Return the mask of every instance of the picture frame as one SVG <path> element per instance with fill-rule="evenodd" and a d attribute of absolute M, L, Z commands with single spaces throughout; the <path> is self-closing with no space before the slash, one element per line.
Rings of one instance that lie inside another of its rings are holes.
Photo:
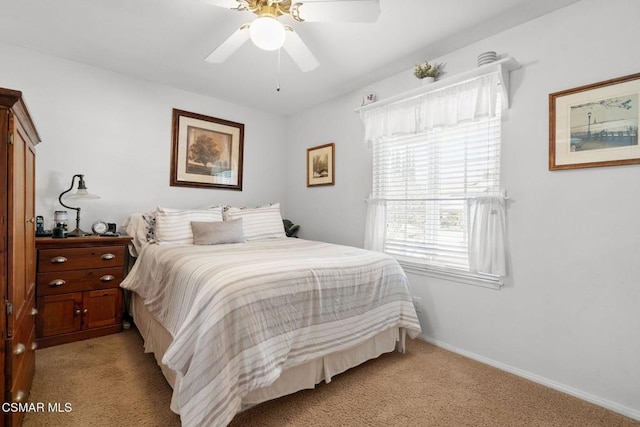
<path fill-rule="evenodd" d="M 549 170 L 556 170 L 640 164 L 640 146 L 638 142 L 638 125 L 640 121 L 640 73 L 638 73 L 549 94 Z"/>
<path fill-rule="evenodd" d="M 335 143 L 330 143 L 328 144 L 312 147 L 307 149 L 307 187 L 333 185 L 335 184 Z"/>
<path fill-rule="evenodd" d="M 177 109 L 173 109 L 172 122 L 172 142 L 171 173 L 170 186 L 209 188 L 216 188 L 242 191 L 244 131 L 244 124 Z"/>

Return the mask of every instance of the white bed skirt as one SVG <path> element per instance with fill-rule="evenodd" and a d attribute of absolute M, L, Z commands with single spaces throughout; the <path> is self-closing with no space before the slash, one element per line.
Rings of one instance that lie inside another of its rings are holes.
<path fill-rule="evenodd" d="M 242 409 L 246 409 L 251 406 L 305 389 L 311 389 L 322 381 L 329 383 L 332 377 L 360 364 L 396 349 L 404 354 L 406 330 L 400 328 L 391 328 L 380 333 L 357 346 L 344 351 L 329 354 L 325 356 L 285 370 L 275 382 L 267 387 L 257 389 L 252 391 L 242 399 Z M 178 379 L 175 372 L 162 363 L 163 356 L 172 341 L 172 336 L 146 309 L 141 299 L 136 294 L 132 293 L 130 308 L 135 324 L 144 339 L 144 351 L 154 353 L 155 358 L 169 384 L 174 388 Z M 177 406 L 172 403 L 172 410 L 176 411 Z"/>

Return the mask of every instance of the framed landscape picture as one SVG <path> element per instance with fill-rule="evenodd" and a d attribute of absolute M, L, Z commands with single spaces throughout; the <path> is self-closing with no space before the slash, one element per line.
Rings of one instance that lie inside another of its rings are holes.
<path fill-rule="evenodd" d="M 333 143 L 314 147 L 307 149 L 307 187 L 313 186 L 334 185 L 335 181 L 334 174 L 335 161 L 334 156 L 335 147 Z"/>
<path fill-rule="evenodd" d="M 242 190 L 243 152 L 244 124 L 175 109 L 173 109 L 171 175 L 170 186 L 177 186 L 211 188 L 221 188 L 235 190 Z"/>
<path fill-rule="evenodd" d="M 550 132 L 549 151 L 549 169 L 553 170 L 636 164 L 640 164 L 640 147 L 638 143 L 638 126 L 640 122 L 640 73 L 554 93 L 549 95 Z"/>

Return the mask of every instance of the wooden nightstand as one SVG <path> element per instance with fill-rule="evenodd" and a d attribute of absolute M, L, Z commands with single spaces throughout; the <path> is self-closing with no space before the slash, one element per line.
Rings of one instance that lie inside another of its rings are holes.
<path fill-rule="evenodd" d="M 124 277 L 127 258 L 127 245 L 132 240 L 129 236 L 111 237 L 87 236 L 88 237 L 50 238 L 36 238 L 37 259 L 36 282 L 36 301 L 38 311 L 36 321 L 36 338 L 40 348 L 115 333 L 122 330 L 123 303 L 122 292 L 119 286 Z"/>

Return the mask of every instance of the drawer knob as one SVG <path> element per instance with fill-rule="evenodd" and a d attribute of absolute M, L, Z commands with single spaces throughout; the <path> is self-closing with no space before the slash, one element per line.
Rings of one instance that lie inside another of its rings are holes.
<path fill-rule="evenodd" d="M 103 282 L 109 282 L 114 280 L 116 278 L 112 275 L 105 275 L 100 278 L 100 280 Z"/>
<path fill-rule="evenodd" d="M 79 309 L 75 309 L 75 314 L 76 316 L 81 314 L 81 310 Z"/>
<path fill-rule="evenodd" d="M 15 355 L 19 355 L 23 354 L 26 350 L 26 346 L 22 343 L 18 343 L 16 346 L 15 350 L 14 348 L 14 353 Z"/>
<path fill-rule="evenodd" d="M 32 342 L 31 345 L 31 350 L 34 351 L 38 348 L 38 343 L 36 342 Z"/>
<path fill-rule="evenodd" d="M 67 282 L 65 280 L 61 279 L 56 279 L 51 281 L 50 281 L 48 285 L 51 287 L 58 287 L 63 285 Z"/>
<path fill-rule="evenodd" d="M 67 258 L 63 256 L 56 256 L 49 261 L 54 264 L 58 264 L 65 263 L 67 260 Z"/>
<path fill-rule="evenodd" d="M 37 308 L 33 307 L 35 308 L 32 308 L 30 314 L 33 316 L 37 315 L 38 311 Z"/>
<path fill-rule="evenodd" d="M 14 401 L 14 402 L 18 403 L 24 401 L 26 394 L 23 390 L 18 390 L 15 396 Z"/>
<path fill-rule="evenodd" d="M 106 253 L 101 256 L 101 259 L 106 261 L 114 259 L 116 256 L 114 254 L 110 253 Z"/>
<path fill-rule="evenodd" d="M 88 313 L 88 309 L 86 307 L 83 311 L 83 314 L 87 314 Z"/>

